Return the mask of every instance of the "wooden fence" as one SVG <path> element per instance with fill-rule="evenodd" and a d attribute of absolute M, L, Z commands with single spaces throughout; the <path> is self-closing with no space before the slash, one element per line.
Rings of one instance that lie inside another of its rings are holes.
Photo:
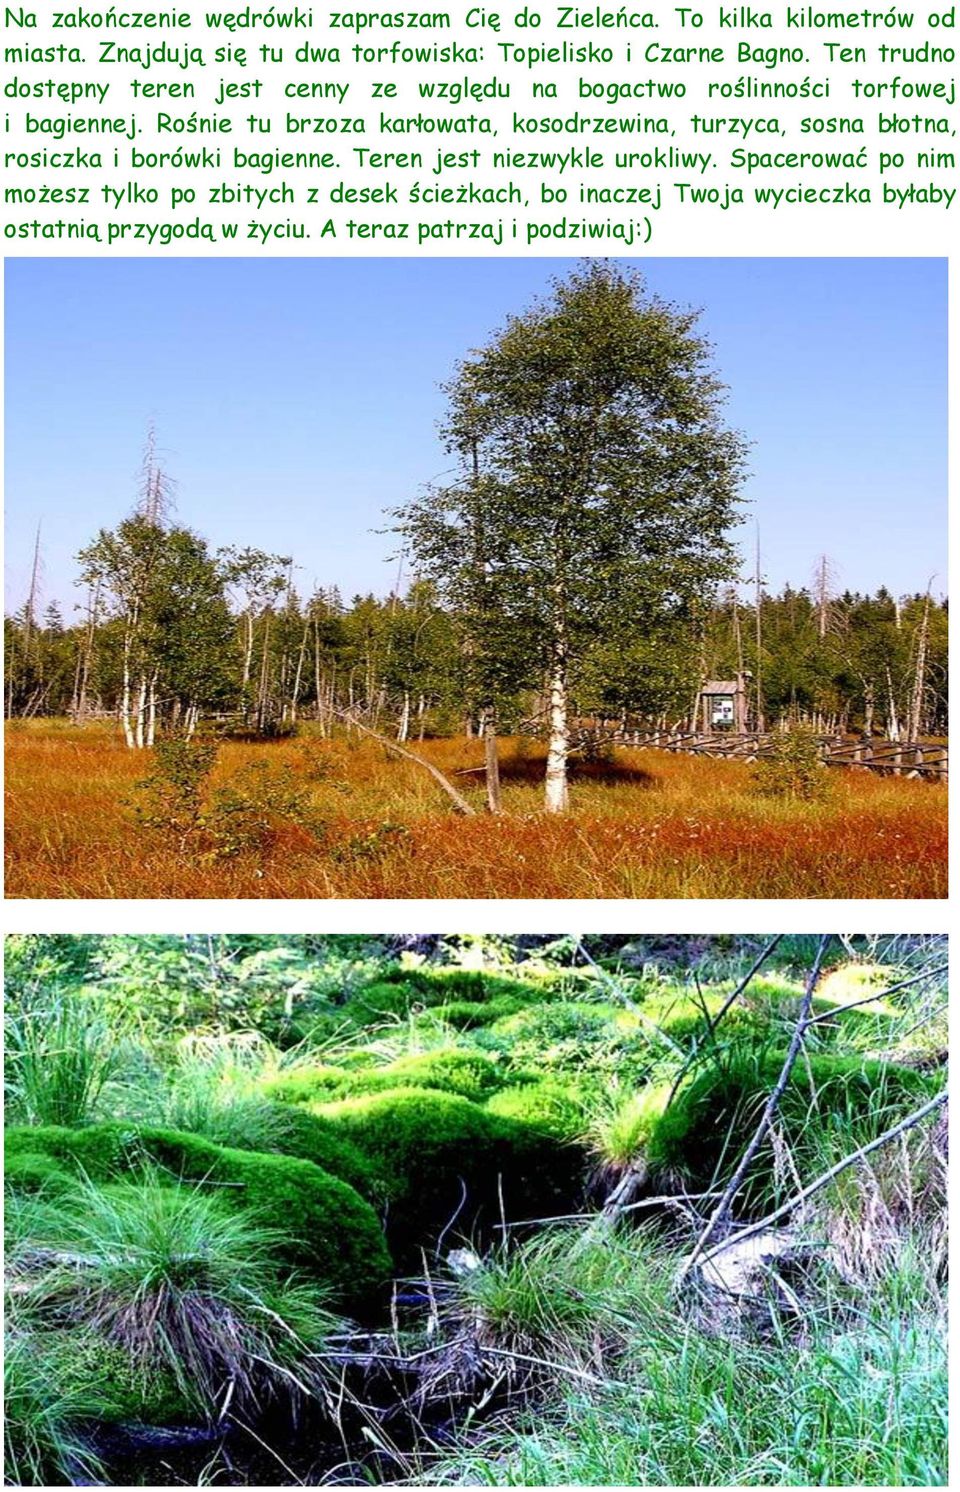
<path fill-rule="evenodd" d="M 572 741 L 580 750 L 604 743 L 641 748 L 649 748 L 753 762 L 771 756 L 778 738 L 775 733 L 705 733 L 676 730 L 642 728 L 609 730 L 592 726 L 573 731 Z M 879 739 L 822 736 L 817 738 L 821 759 L 826 765 L 862 769 L 890 775 L 946 781 L 948 777 L 948 747 L 943 744 L 910 743 Z"/>

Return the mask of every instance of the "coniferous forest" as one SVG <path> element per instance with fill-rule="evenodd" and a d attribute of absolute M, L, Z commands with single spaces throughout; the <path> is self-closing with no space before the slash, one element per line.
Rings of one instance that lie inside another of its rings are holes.
<path fill-rule="evenodd" d="M 264 735 L 278 735 L 304 719 L 331 725 L 347 709 L 405 739 L 461 734 L 478 726 L 480 711 L 458 617 L 427 580 L 412 583 L 402 595 L 341 597 L 335 587 L 302 598 L 289 581 L 293 559 L 245 549 L 212 553 L 200 535 L 175 523 L 157 527 L 138 515 L 98 538 L 85 553 L 89 595 L 86 616 L 67 622 L 54 602 L 38 617 L 25 605 L 6 619 L 7 718 L 123 718 L 126 666 L 126 717 L 132 743 L 145 744 L 152 733 L 214 716 Z M 758 605 L 728 589 L 695 619 L 678 617 L 664 634 L 634 638 L 631 651 L 615 656 L 598 640 L 573 681 L 574 713 L 589 716 L 658 718 L 668 724 L 689 722 L 700 682 L 745 671 L 760 679 L 759 704 L 765 722 L 806 721 L 827 732 L 906 736 L 915 709 L 919 736 L 945 734 L 948 696 L 947 601 L 919 595 L 894 597 L 882 586 L 872 595 L 843 592 L 818 596 L 813 583 L 762 595 Z M 501 694 L 500 717 L 504 734 L 534 723 L 543 681 L 533 666 Z M 922 640 L 925 650 L 923 687 L 917 696 L 917 664 Z M 755 714 L 759 697 L 753 686 L 749 703 Z"/>

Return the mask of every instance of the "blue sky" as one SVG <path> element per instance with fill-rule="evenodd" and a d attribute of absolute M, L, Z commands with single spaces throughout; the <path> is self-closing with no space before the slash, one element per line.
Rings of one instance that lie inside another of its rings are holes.
<path fill-rule="evenodd" d="M 570 265 L 561 259 L 280 259 L 78 260 L 6 260 L 7 607 L 20 606 L 27 590 L 35 524 L 42 519 L 43 603 L 56 598 L 72 616 L 76 551 L 102 526 L 113 526 L 132 506 L 146 427 L 154 420 L 167 469 L 178 483 L 176 517 L 218 545 L 232 542 L 295 555 L 299 589 L 338 583 L 344 595 L 389 589 L 397 574 L 383 515 L 449 466 L 435 433 L 444 402 L 439 386 L 457 361 Z M 715 345 L 716 368 L 730 387 L 729 418 L 753 443 L 741 543 L 752 550 L 754 520 L 760 524 L 764 574 L 772 586 L 809 583 L 819 554 L 829 554 L 841 588 L 909 590 L 946 587 L 946 264 L 942 259 L 655 259 L 637 262 L 651 290 L 682 304 L 704 307 L 701 326 Z"/>

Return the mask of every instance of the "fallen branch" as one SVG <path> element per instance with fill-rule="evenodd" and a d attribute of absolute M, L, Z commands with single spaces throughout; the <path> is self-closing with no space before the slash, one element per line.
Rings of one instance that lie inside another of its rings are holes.
<path fill-rule="evenodd" d="M 780 941 L 783 935 L 779 934 L 774 936 L 766 945 L 747 973 L 724 1002 L 716 1015 L 712 1019 L 707 1013 L 707 1026 L 704 1036 L 704 1042 L 711 1039 L 720 1023 L 738 998 L 742 995 Z M 672 1103 L 683 1079 L 700 1050 L 703 1043 L 699 1041 L 685 1061 L 673 1082 L 666 1101 L 665 1109 Z"/>
<path fill-rule="evenodd" d="M 468 816 L 475 816 L 476 810 L 457 790 L 443 773 L 431 763 L 410 750 L 360 722 L 348 712 L 331 706 L 332 711 L 349 725 L 376 740 L 389 750 L 421 767 L 429 773 L 450 798 L 458 812 Z"/>
<path fill-rule="evenodd" d="M 626 1213 L 662 1206 L 675 1205 L 682 1205 L 689 1202 L 713 1198 L 721 1195 L 718 1190 L 696 1193 L 684 1193 L 664 1194 L 625 1204 L 620 1208 L 621 1212 Z M 523 1220 L 495 1225 L 495 1231 L 509 1231 L 515 1228 L 554 1225 L 571 1222 L 596 1220 L 602 1213 L 592 1211 Z"/>
<path fill-rule="evenodd" d="M 879 1136 L 843 1158 L 767 1216 L 743 1228 L 702 1256 L 705 1263 L 716 1257 L 727 1248 L 769 1228 L 793 1211 L 826 1186 L 845 1170 L 920 1122 L 948 1101 L 948 1093 L 943 1091 Z"/>
<path fill-rule="evenodd" d="M 684 1055 L 683 1049 L 659 1027 L 623 989 L 617 980 L 599 965 L 585 948 L 582 938 L 578 938 L 575 953 L 580 955 L 614 994 L 618 997 L 622 1004 L 644 1024 L 650 1028 L 663 1043 L 669 1047 L 674 1054 Z"/>
<path fill-rule="evenodd" d="M 594 1386 L 602 1388 L 627 1386 L 610 1379 L 603 1379 L 571 1364 L 560 1362 L 510 1349 L 502 1349 L 484 1345 L 481 1349 L 482 1354 L 526 1363 L 553 1371 L 567 1374 Z"/>
<path fill-rule="evenodd" d="M 933 978 L 938 974 L 947 972 L 949 964 L 943 964 L 906 979 L 885 990 L 834 1007 L 811 1018 L 807 1025 L 812 1026 L 831 1019 L 849 1010 L 855 1009 L 867 1004 L 883 1001 L 906 988 Z"/>
<path fill-rule="evenodd" d="M 771 1125 L 797 1059 L 809 1024 L 810 1010 L 824 955 L 830 940 L 829 934 L 820 938 L 801 1004 L 795 1028 L 777 1081 L 768 1098 L 756 1130 L 745 1150 L 717 1205 L 680 1273 L 679 1282 L 683 1281 L 718 1230 L 726 1223 L 733 1201 L 754 1158 Z"/>

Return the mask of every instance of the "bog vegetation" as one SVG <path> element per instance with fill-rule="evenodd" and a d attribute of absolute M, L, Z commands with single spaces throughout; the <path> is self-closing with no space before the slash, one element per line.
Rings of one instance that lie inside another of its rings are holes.
<path fill-rule="evenodd" d="M 17 1485 L 109 1484 L 928 1485 L 946 1482 L 945 1198 L 946 946 L 939 938 L 330 938 L 233 936 L 8 938 L 6 1009 L 6 1479 Z"/>
<path fill-rule="evenodd" d="M 839 594 L 823 558 L 810 585 L 770 595 L 759 572 L 746 602 L 735 543 L 748 443 L 724 421 L 725 392 L 694 314 L 662 302 L 617 266 L 589 261 L 455 368 L 441 433 L 450 463 L 447 480 L 388 517 L 412 583 L 386 598 L 297 592 L 293 558 L 235 543 L 218 550 L 172 516 L 172 486 L 151 433 L 134 511 L 113 529 L 101 529 L 78 557 L 87 614 L 68 626 L 55 606 L 40 616 L 38 552 L 26 605 L 6 622 L 6 712 L 9 719 L 13 890 L 24 895 L 250 895 L 269 882 L 272 895 L 373 895 L 382 870 L 387 896 L 432 894 L 420 881 L 454 876 L 460 895 L 808 895 L 824 879 L 793 859 L 819 831 L 828 895 L 939 895 L 943 794 L 844 784 L 834 814 L 796 818 L 748 801 L 749 773 L 722 775 L 707 764 L 686 773 L 699 810 L 690 818 L 683 773 L 657 758 L 612 757 L 585 730 L 696 726 L 707 680 L 740 680 L 752 730 L 801 725 L 820 734 L 928 742 L 946 730 L 947 604 L 931 595 Z M 508 814 L 511 822 L 472 830 L 468 867 L 448 864 L 449 806 Z M 154 785 L 139 820 L 180 856 L 175 888 L 162 850 L 133 834 L 121 799 L 138 778 Z M 289 853 L 213 875 L 209 862 L 262 851 L 277 829 Z M 573 810 L 578 823 L 559 835 L 532 816 Z M 206 797 L 200 789 L 220 742 L 223 772 Z M 835 850 L 835 839 L 864 847 L 864 870 Z M 729 795 L 722 851 L 710 812 Z M 914 873 L 898 868 L 907 825 L 924 838 L 903 857 Z M 800 796 L 809 801 L 824 796 L 815 771 Z M 543 868 L 544 883 L 527 884 L 527 858 Z M 304 742 L 303 753 L 268 750 L 288 739 Z M 393 740 L 393 756 L 358 746 Z"/>
<path fill-rule="evenodd" d="M 7 738 L 7 895 L 35 897 L 755 897 L 941 897 L 947 885 L 947 792 L 942 784 L 815 766 L 809 773 L 788 762 L 763 781 L 748 764 L 626 748 L 571 766 L 571 812 L 557 817 L 540 811 L 546 746 L 529 738 L 500 738 L 501 813 L 484 813 L 484 749 L 480 740 L 432 740 L 416 745 L 417 754 L 440 769 L 477 813 L 464 817 L 422 765 L 395 757 L 387 746 L 345 730 L 324 740 L 307 725 L 296 739 L 268 742 L 172 742 L 147 755 L 128 751 L 109 726 L 57 727 L 34 721 L 14 725 Z"/>

